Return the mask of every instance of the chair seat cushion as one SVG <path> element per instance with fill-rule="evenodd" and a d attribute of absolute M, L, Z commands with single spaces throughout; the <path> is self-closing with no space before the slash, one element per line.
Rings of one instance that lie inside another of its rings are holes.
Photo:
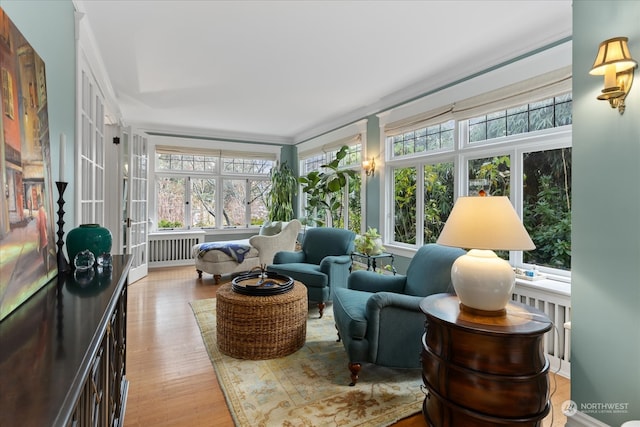
<path fill-rule="evenodd" d="M 366 308 L 368 299 L 373 295 L 368 292 L 354 290 L 343 288 L 333 289 L 333 302 L 334 314 L 336 325 L 340 325 L 340 332 L 342 336 L 348 336 L 352 339 L 361 340 L 365 338 L 367 327 Z"/>
<path fill-rule="evenodd" d="M 302 263 L 289 263 L 285 264 L 273 264 L 268 266 L 266 270 L 289 276 L 301 282 L 308 287 L 312 287 L 323 288 L 328 286 L 328 276 L 320 271 L 320 265 Z"/>

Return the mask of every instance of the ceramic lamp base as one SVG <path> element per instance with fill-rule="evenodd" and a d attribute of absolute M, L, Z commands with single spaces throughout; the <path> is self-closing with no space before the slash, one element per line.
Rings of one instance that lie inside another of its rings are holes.
<path fill-rule="evenodd" d="M 467 254 L 460 257 L 453 263 L 451 276 L 454 288 L 459 298 L 464 310 L 484 315 L 501 315 L 505 313 L 505 308 L 511 296 L 515 283 L 515 273 L 508 262 L 498 257 L 493 251 L 472 249 Z"/>

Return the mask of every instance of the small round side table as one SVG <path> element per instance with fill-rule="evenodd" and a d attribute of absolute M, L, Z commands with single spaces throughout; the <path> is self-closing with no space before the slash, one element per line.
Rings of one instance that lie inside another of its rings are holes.
<path fill-rule="evenodd" d="M 308 313 L 307 288 L 299 282 L 295 282 L 293 288 L 288 292 L 276 295 L 262 296 L 245 295 L 233 291 L 230 283 L 222 284 L 216 294 L 217 301 L 216 306 L 217 344 L 220 351 L 225 354 L 235 358 L 257 360 L 283 357 L 296 351 L 304 345 L 306 338 L 306 325 Z"/>

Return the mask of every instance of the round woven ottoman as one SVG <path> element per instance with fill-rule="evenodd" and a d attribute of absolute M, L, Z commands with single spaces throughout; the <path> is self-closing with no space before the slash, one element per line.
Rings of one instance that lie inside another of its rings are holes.
<path fill-rule="evenodd" d="M 293 288 L 288 292 L 282 294 L 266 296 L 244 295 L 233 291 L 230 282 L 221 285 L 216 294 L 216 334 L 218 347 L 221 352 L 235 358 L 258 360 L 282 357 L 290 354 L 301 348 L 305 344 L 308 303 L 307 304 L 307 287 L 296 281 Z"/>

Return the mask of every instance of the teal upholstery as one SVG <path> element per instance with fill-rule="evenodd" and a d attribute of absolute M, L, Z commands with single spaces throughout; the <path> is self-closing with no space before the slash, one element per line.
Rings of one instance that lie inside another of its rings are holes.
<path fill-rule="evenodd" d="M 320 310 L 320 317 L 322 317 L 325 302 L 332 299 L 332 290 L 339 287 L 346 288 L 351 262 L 350 254 L 354 249 L 355 232 L 343 229 L 318 227 L 308 229 L 305 233 L 301 251 L 297 252 L 283 251 L 275 254 L 273 264 L 268 266 L 267 270 L 288 276 L 304 284 L 308 290 L 308 300 L 317 302 Z"/>
<path fill-rule="evenodd" d="M 362 363 L 372 363 L 394 368 L 416 368 L 420 366 L 421 339 L 425 329 L 425 317 L 418 306 L 425 297 L 435 293 L 454 292 L 451 282 L 451 268 L 454 261 L 466 252 L 461 249 L 442 246 L 435 244 L 429 244 L 420 248 L 410 262 L 406 275 L 382 275 L 369 271 L 355 271 L 350 275 L 347 287 L 334 289 L 333 298 L 333 310 L 338 333 L 348 354 L 351 374 L 351 385 L 355 385 Z"/>

